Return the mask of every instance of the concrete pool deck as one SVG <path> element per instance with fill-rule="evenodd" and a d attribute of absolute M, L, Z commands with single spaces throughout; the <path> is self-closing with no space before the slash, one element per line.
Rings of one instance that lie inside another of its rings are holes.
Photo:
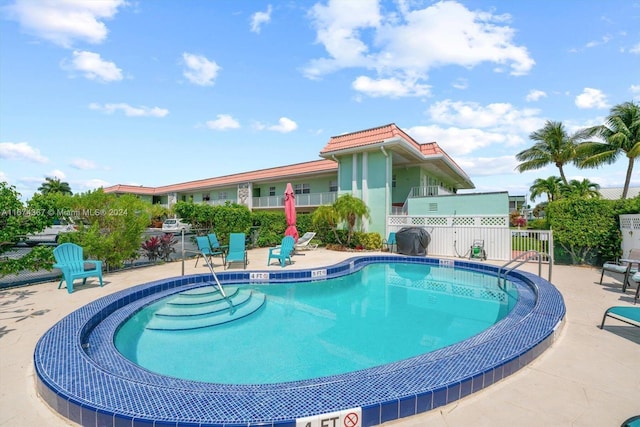
<path fill-rule="evenodd" d="M 567 309 L 566 320 L 557 343 L 526 367 L 502 381 L 452 404 L 418 415 L 384 424 L 390 426 L 532 426 L 618 426 L 629 417 L 640 414 L 640 371 L 637 366 L 640 355 L 640 329 L 609 318 L 603 331 L 598 327 L 607 308 L 614 305 L 633 306 L 633 290 L 621 293 L 621 285 L 614 280 L 606 278 L 602 286 L 598 285 L 600 274 L 598 268 L 554 266 L 552 281 L 563 295 Z M 94 279 L 86 286 L 78 285 L 72 295 L 51 282 L 0 291 L 0 426 L 60 426 L 75 425 L 50 409 L 35 393 L 33 354 L 37 341 L 50 327 L 72 311 L 98 298 L 131 286 L 158 279 L 182 275 L 182 262 L 123 271 L 105 275 L 105 285 L 101 289 Z M 331 265 L 358 254 L 354 253 L 327 251 L 322 248 L 293 257 L 294 265 L 286 269 Z M 268 248 L 249 250 L 250 270 L 282 270 L 276 263 L 266 268 Z M 193 259 L 184 262 L 185 274 L 206 273 L 207 269 L 199 262 L 197 268 Z M 537 263 L 523 267 L 525 271 L 537 272 Z M 220 266 L 220 259 L 215 257 L 216 268 Z M 543 277 L 548 275 L 543 265 Z"/>

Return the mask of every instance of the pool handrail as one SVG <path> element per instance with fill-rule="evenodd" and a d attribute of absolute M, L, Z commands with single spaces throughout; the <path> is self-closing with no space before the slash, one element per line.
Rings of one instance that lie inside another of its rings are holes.
<path fill-rule="evenodd" d="M 209 257 L 202 252 L 202 255 L 213 277 L 217 287 L 225 300 L 230 306 L 231 314 L 234 314 L 235 308 L 232 302 L 228 297 L 225 292 L 223 287 L 220 282 L 216 274 L 209 258 Z"/>
<path fill-rule="evenodd" d="M 506 281 L 506 276 L 510 273 L 515 269 L 527 262 L 532 258 L 531 255 L 536 255 L 538 262 L 538 276 L 542 277 L 541 270 L 542 259 L 542 255 L 539 251 L 533 250 L 529 250 L 518 255 L 500 267 L 498 269 L 497 276 L 499 284 L 501 278 Z M 515 265 L 506 270 L 506 267 L 522 258 L 522 260 Z M 549 281 L 551 280 L 550 273 L 549 274 Z"/>

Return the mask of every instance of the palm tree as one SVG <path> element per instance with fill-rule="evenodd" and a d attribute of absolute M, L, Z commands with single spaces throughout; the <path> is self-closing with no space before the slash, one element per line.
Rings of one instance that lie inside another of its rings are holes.
<path fill-rule="evenodd" d="M 628 160 L 627 171 L 622 196 L 624 200 L 627 196 L 635 160 L 640 156 L 640 106 L 632 101 L 614 106 L 606 120 L 605 124 L 585 129 L 587 135 L 600 137 L 604 142 L 591 141 L 582 143 L 581 150 L 585 152 L 585 156 L 577 165 L 582 168 L 601 166 L 605 164 L 614 164 L 624 152 Z"/>
<path fill-rule="evenodd" d="M 547 121 L 544 127 L 530 134 L 528 138 L 537 142 L 530 148 L 522 151 L 516 155 L 516 159 L 521 162 L 515 169 L 521 172 L 540 169 L 550 164 L 554 164 L 558 167 L 563 184 L 568 183 L 564 173 L 563 166 L 576 160 L 577 152 L 576 153 L 577 141 L 582 138 L 581 134 L 568 135 L 562 122 L 557 122 Z"/>
<path fill-rule="evenodd" d="M 600 196 L 599 190 L 600 186 L 598 184 L 594 183 L 587 179 L 583 179 L 582 181 L 575 180 L 571 180 L 568 185 L 562 185 L 560 189 L 561 194 L 565 197 L 594 198 L 599 198 Z"/>
<path fill-rule="evenodd" d="M 544 194 L 546 195 L 549 202 L 555 201 L 560 193 L 560 187 L 562 182 L 560 177 L 555 176 L 551 176 L 546 179 L 537 178 L 534 182 L 530 188 L 530 198 L 532 202 L 538 197 Z"/>
<path fill-rule="evenodd" d="M 52 177 L 46 177 L 44 183 L 37 189 L 44 195 L 54 193 L 59 193 L 64 194 L 71 195 L 73 194 L 68 183 L 66 182 L 61 182 L 60 178 Z"/>
<path fill-rule="evenodd" d="M 363 217 L 369 219 L 370 217 L 369 209 L 361 199 L 354 197 L 348 194 L 344 194 L 336 199 L 333 205 L 339 219 L 346 222 L 348 227 L 347 246 L 351 245 L 351 240 L 357 220 Z"/>

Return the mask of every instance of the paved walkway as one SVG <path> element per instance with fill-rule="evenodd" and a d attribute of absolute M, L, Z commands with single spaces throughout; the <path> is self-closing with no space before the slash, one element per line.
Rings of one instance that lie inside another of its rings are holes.
<path fill-rule="evenodd" d="M 608 318 L 604 331 L 598 328 L 605 310 L 612 305 L 633 305 L 632 289 L 622 294 L 620 285 L 613 279 L 606 279 L 603 285 L 599 285 L 599 271 L 593 268 L 554 266 L 552 281 L 563 294 L 567 308 L 566 321 L 557 343 L 531 364 L 510 377 L 478 393 L 430 412 L 385 424 L 394 427 L 415 427 L 419 426 L 448 427 L 467 426 L 518 427 L 618 427 L 625 419 L 640 413 L 640 329 Z M 93 281 L 85 286 L 79 285 L 71 296 L 52 282 L 0 291 L 0 426 L 15 427 L 48 426 L 52 427 L 74 425 L 48 408 L 35 393 L 32 356 L 37 340 L 55 323 L 74 310 L 100 297 L 131 286 L 161 278 L 182 275 L 183 265 L 180 261 L 167 264 L 105 275 L 105 286 L 101 288 Z M 305 256 L 294 256 L 294 269 L 332 264 L 356 254 L 319 250 L 305 252 Z M 276 265 L 266 267 L 267 249 L 249 250 L 250 269 L 282 269 Z M 208 272 L 200 261 L 196 268 L 192 259 L 184 263 L 184 274 Z M 538 266 L 525 266 L 526 270 L 536 272 Z"/>

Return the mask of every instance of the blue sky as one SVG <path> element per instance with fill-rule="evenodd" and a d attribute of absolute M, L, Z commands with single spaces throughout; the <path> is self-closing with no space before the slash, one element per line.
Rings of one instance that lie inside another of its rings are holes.
<path fill-rule="evenodd" d="M 394 122 L 420 142 L 436 141 L 469 175 L 479 191 L 507 191 L 511 194 L 526 194 L 533 180 L 559 174 L 555 167 L 524 173 L 515 172 L 515 154 L 532 145 L 527 135 L 543 127 L 546 120 L 562 121 L 569 131 L 601 123 L 613 105 L 640 100 L 640 0 L 578 1 L 522 1 L 500 0 L 448 1 L 246 1 L 0 0 L 0 181 L 10 182 L 28 200 L 48 175 L 67 181 L 75 193 L 115 184 L 157 186 L 313 160 L 332 136 Z M 568 179 L 588 178 L 604 187 L 622 187 L 626 170 L 626 157 L 614 165 L 592 170 L 566 169 Z M 640 186 L 640 172 L 635 171 L 631 186 Z"/>

